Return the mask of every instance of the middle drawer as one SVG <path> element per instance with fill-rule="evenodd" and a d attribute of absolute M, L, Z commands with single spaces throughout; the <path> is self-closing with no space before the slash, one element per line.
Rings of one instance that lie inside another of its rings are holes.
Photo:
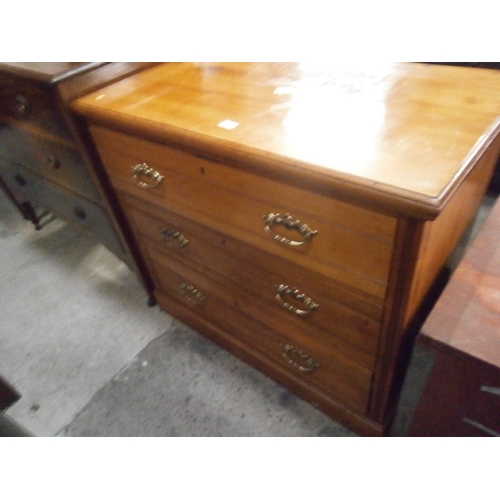
<path fill-rule="evenodd" d="M 82 154 L 65 140 L 43 136 L 33 131 L 27 131 L 20 127 L 6 126 L 0 128 L 0 142 L 2 155 L 16 163 L 20 164 L 62 186 L 80 194 L 96 202 L 101 202 L 101 198 L 85 166 Z"/>

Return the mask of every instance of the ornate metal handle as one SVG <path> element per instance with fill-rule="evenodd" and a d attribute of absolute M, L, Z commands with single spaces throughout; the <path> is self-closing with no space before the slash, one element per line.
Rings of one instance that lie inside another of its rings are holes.
<path fill-rule="evenodd" d="M 164 176 L 155 170 L 149 167 L 146 163 L 143 163 L 132 166 L 133 177 L 139 187 L 145 189 L 149 189 L 156 188 L 160 184 L 164 177 Z M 139 180 L 139 175 L 143 175 L 149 177 L 154 182 L 150 184 Z"/>
<path fill-rule="evenodd" d="M 317 230 L 312 230 L 307 224 L 303 224 L 298 220 L 294 220 L 290 214 L 285 214 L 283 217 L 279 214 L 270 213 L 261 217 L 266 221 L 264 229 L 272 235 L 274 240 L 278 241 L 278 242 L 292 246 L 299 246 L 308 242 L 313 235 L 317 234 Z M 289 229 L 297 230 L 303 237 L 303 239 L 298 241 L 287 238 L 278 234 L 273 233 L 272 228 L 273 225 L 282 225 Z"/>
<path fill-rule="evenodd" d="M 298 370 L 302 372 L 312 372 L 320 366 L 315 360 L 304 353 L 300 350 L 293 347 L 293 346 L 286 344 L 288 345 L 282 345 L 282 354 L 289 364 Z"/>
<path fill-rule="evenodd" d="M 280 284 L 275 286 L 277 293 L 275 297 L 282 307 L 298 315 L 304 315 L 309 314 L 315 309 L 319 307 L 319 304 L 315 303 L 311 298 L 302 293 L 296 288 L 291 288 L 286 285 Z M 301 309 L 285 301 L 283 298 L 284 295 L 290 295 L 296 300 L 301 302 L 305 305 L 306 309 Z"/>
<path fill-rule="evenodd" d="M 206 300 L 206 296 L 204 295 L 193 286 L 187 283 L 182 283 L 179 288 L 180 293 L 187 302 L 193 305 L 197 306 L 201 306 Z"/>
<path fill-rule="evenodd" d="M 189 242 L 189 240 L 185 238 L 182 234 L 174 230 L 166 228 L 162 228 L 160 232 L 161 241 L 167 246 L 174 249 L 179 250 L 186 246 Z"/>

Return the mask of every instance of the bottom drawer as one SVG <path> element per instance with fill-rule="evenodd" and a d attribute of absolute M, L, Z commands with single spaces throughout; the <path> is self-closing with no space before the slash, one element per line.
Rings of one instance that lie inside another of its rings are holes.
<path fill-rule="evenodd" d="M 106 211 L 103 207 L 88 200 L 75 193 L 62 188 L 44 178 L 15 163 L 0 157 L 0 174 L 7 187 L 19 204 L 28 201 L 35 205 L 50 211 L 64 219 L 94 233 L 103 244 L 116 254 L 123 257 L 126 252 Z"/>
<path fill-rule="evenodd" d="M 194 312 L 246 344 L 251 349 L 255 349 L 282 366 L 286 367 L 299 378 L 317 387 L 360 413 L 366 411 L 371 384 L 372 372 L 310 338 L 297 339 L 282 332 L 272 331 L 261 323 L 258 318 L 249 317 L 238 308 L 240 298 L 236 292 L 223 287 L 207 276 L 187 266 L 170 262 L 158 255 L 154 249 L 148 248 L 148 254 L 152 259 L 153 270 L 156 275 L 156 284 L 161 291 L 172 299 L 190 307 Z"/>

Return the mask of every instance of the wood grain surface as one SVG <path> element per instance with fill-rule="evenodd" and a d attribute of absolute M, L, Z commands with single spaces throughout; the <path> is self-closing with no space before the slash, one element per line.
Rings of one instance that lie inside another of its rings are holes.
<path fill-rule="evenodd" d="M 263 173 L 272 165 L 274 174 L 311 184 L 318 189 L 341 189 L 344 195 L 355 194 L 366 202 L 385 205 L 396 211 L 402 204 L 406 212 L 413 206 L 413 211 L 425 218 L 434 218 L 487 145 L 499 133 L 500 99 L 500 75 L 493 70 L 413 64 L 385 64 L 344 67 L 323 62 L 319 65 L 299 63 L 172 63 L 160 65 L 76 102 L 75 109 L 112 126 L 126 125 L 136 133 L 164 137 L 187 145 L 196 141 L 215 155 L 230 156 L 234 161 L 257 160 Z"/>
<path fill-rule="evenodd" d="M 500 203 L 497 201 L 485 223 L 454 273 L 450 282 L 424 326 L 420 338 L 429 342 L 446 345 L 497 367 L 500 367 L 500 234 L 498 230 L 500 222 Z"/>

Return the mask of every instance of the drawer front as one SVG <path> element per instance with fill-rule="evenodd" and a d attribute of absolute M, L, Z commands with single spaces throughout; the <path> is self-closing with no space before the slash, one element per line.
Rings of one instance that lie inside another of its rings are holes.
<path fill-rule="evenodd" d="M 319 218 L 325 222 L 345 227 L 391 244 L 394 240 L 396 229 L 396 219 L 378 213 L 336 200 L 333 192 L 331 198 L 273 180 L 236 168 L 216 162 L 157 143 L 97 126 L 91 126 L 90 129 L 108 169 L 118 179 L 126 180 L 125 186 L 131 179 L 131 166 L 137 164 L 146 163 L 152 168 L 164 171 L 172 171 L 204 182 L 207 187 L 214 185 L 236 192 L 245 197 L 249 196 L 267 203 L 283 205 L 287 211 L 294 212 L 299 206 L 302 213 Z M 134 194 L 139 192 L 135 183 L 130 188 Z M 151 182 L 147 177 L 143 180 Z M 152 195 L 155 190 L 149 190 Z"/>
<path fill-rule="evenodd" d="M 108 248 L 118 255 L 125 255 L 125 250 L 104 208 L 86 199 L 64 189 L 25 168 L 6 159 L 0 157 L 0 175 L 7 186 L 15 195 L 16 199 L 20 201 L 29 201 L 52 212 L 66 220 L 94 233 Z"/>
<path fill-rule="evenodd" d="M 2 155 L 67 188 L 100 203 L 101 198 L 84 164 L 84 159 L 78 150 L 70 146 L 66 142 L 53 140 L 35 133 L 26 131 L 21 128 L 6 126 L 0 128 L 0 150 Z"/>
<path fill-rule="evenodd" d="M 380 326 L 380 322 L 358 311 L 363 309 L 370 310 L 371 304 L 364 304 L 360 297 L 353 295 L 352 300 L 345 300 L 340 289 L 320 276 L 314 277 L 306 270 L 292 266 L 282 259 L 269 260 L 265 254 L 202 226 L 184 221 L 182 227 L 173 222 L 175 218 L 160 220 L 138 209 L 128 207 L 128 212 L 141 236 L 141 240 L 147 239 L 149 246 L 154 248 L 157 253 L 162 252 L 165 259 L 182 263 L 206 273 L 206 268 L 217 275 L 216 279 L 248 296 L 241 304 L 248 315 L 261 316 L 270 328 L 278 330 L 284 328 L 301 332 L 305 331 L 326 345 L 331 345 L 340 350 L 347 356 L 372 369 L 375 361 Z"/>
<path fill-rule="evenodd" d="M 230 175 L 226 176 L 227 188 L 204 180 L 209 168 L 208 163 L 215 169 L 228 169 L 234 177 L 233 169 L 197 159 L 200 164 L 198 178 L 186 175 L 154 165 L 154 170 L 162 177 L 140 174 L 134 179 L 130 166 L 135 160 L 133 156 L 110 151 L 101 144 L 101 154 L 112 181 L 117 189 L 130 193 L 156 205 L 184 215 L 262 249 L 279 255 L 298 264 L 329 276 L 345 284 L 379 298 L 385 297 L 392 254 L 392 243 L 350 227 L 351 220 L 345 216 L 340 217 L 343 225 L 324 220 L 323 215 L 333 209 L 329 204 L 338 202 L 321 196 L 324 208 L 319 217 L 310 215 L 302 211 L 302 199 L 294 212 L 289 210 L 290 202 L 288 189 L 277 183 L 273 183 L 272 200 L 263 201 L 258 182 L 252 176 L 252 182 L 245 182 L 247 174 L 238 172 L 238 180 L 232 179 Z M 155 188 L 141 188 L 138 183 L 155 184 L 159 180 Z M 304 200 L 316 196 L 303 191 Z M 235 183 L 241 191 L 246 186 L 246 194 L 236 191 Z M 304 201 L 307 206 L 313 205 L 313 201 Z M 286 214 L 290 214 L 290 222 L 287 221 Z M 179 162 L 171 162 L 179 168 Z"/>
<path fill-rule="evenodd" d="M 339 354 L 336 350 L 322 344 L 311 338 L 299 337 L 293 333 L 283 333 L 272 330 L 252 317 L 247 315 L 235 304 L 241 298 L 234 291 L 226 289 L 201 273 L 186 266 L 175 265 L 173 269 L 169 262 L 154 259 L 153 264 L 157 279 L 160 284 L 160 290 L 170 298 L 192 309 L 193 312 L 226 331 L 253 349 L 257 350 L 275 362 L 287 368 L 296 376 L 328 393 L 358 411 L 366 411 L 373 373 Z"/>
<path fill-rule="evenodd" d="M 71 137 L 71 133 L 68 128 L 65 117 L 50 86 L 40 83 L 34 83 L 27 80 L 3 73 L 0 73 L 0 115 L 32 126 L 39 127 L 45 131 L 66 137 Z"/>

